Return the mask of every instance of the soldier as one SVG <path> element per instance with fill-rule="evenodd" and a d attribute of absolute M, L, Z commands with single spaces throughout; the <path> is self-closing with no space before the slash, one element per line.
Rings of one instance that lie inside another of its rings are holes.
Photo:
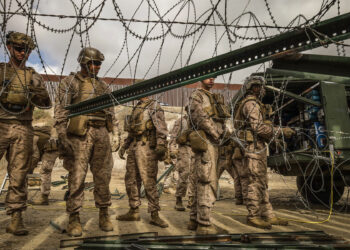
<path fill-rule="evenodd" d="M 15 235 L 26 235 L 28 232 L 23 225 L 22 212 L 26 209 L 27 191 L 27 187 L 26 178 L 30 168 L 33 149 L 33 136 L 32 119 L 34 106 L 41 108 L 48 108 L 52 105 L 42 77 L 33 69 L 26 66 L 26 62 L 32 50 L 36 47 L 31 37 L 19 32 L 9 32 L 6 37 L 6 44 L 9 54 L 9 63 L 0 63 L 0 81 L 1 85 L 0 100 L 0 157 L 1 159 L 5 152 L 8 163 L 7 170 L 9 177 L 9 185 L 6 200 L 6 204 L 7 214 L 12 216 L 9 226 L 8 224 L 6 231 Z"/>
<path fill-rule="evenodd" d="M 68 112 L 65 108 L 66 105 L 74 104 L 103 94 L 110 93 L 108 86 L 97 76 L 105 56 L 98 50 L 94 48 L 88 47 L 81 50 L 78 57 L 81 69 L 79 72 L 71 74 L 60 82 L 56 99 L 55 110 L 55 127 L 57 131 L 61 152 L 65 156 L 64 165 L 69 172 L 68 181 L 69 195 L 66 205 L 66 209 L 69 214 L 69 222 L 67 231 L 70 236 L 80 236 L 82 233 L 82 229 L 79 216 L 79 211 L 81 210 L 84 197 L 84 183 L 89 164 L 93 175 L 95 204 L 99 211 L 99 226 L 102 231 L 112 231 L 113 227 L 108 215 L 108 208 L 111 204 L 111 195 L 109 187 L 113 162 L 109 134 L 113 130 L 114 116 L 113 108 L 111 108 L 85 115 L 76 116 L 68 119 Z"/>
<path fill-rule="evenodd" d="M 189 143 L 187 139 L 188 132 L 190 128 L 188 120 L 188 115 L 186 114 L 177 120 L 176 120 L 173 128 L 170 134 L 171 138 L 169 145 L 170 149 L 170 157 L 175 160 L 176 158 L 176 169 L 179 173 L 179 177 L 177 182 L 176 191 L 175 195 L 176 199 L 175 209 L 178 211 L 185 211 L 185 207 L 183 205 L 182 200 L 186 195 L 189 180 L 189 176 L 191 167 L 191 161 L 193 158 L 193 153 Z M 190 196 L 189 200 L 193 200 L 193 196 Z M 187 105 L 186 108 L 187 111 Z"/>
<path fill-rule="evenodd" d="M 282 132 L 285 137 L 291 137 L 294 131 L 288 127 L 280 129 L 272 125 L 263 112 L 264 108 L 261 100 L 265 94 L 265 78 L 258 76 L 252 76 L 247 78 L 244 84 L 246 95 L 240 104 L 235 115 L 235 126 L 238 136 L 244 143 L 244 168 L 247 168 L 249 173 L 246 205 L 248 210 L 247 223 L 255 227 L 266 229 L 270 229 L 272 225 L 288 225 L 287 221 L 277 218 L 273 211 L 272 206 L 269 200 L 267 173 L 267 156 L 265 143 L 271 141 L 274 136 L 278 137 Z"/>
<path fill-rule="evenodd" d="M 38 161 L 41 161 L 40 177 L 41 179 L 41 192 L 39 197 L 31 202 L 31 204 L 36 205 L 49 205 L 49 200 L 48 198 L 50 193 L 51 187 L 51 177 L 53 168 L 56 160 L 59 156 L 58 145 L 57 139 L 53 133 L 51 133 L 51 129 L 47 132 L 49 132 L 49 139 L 45 141 L 45 144 L 37 143 L 37 150 L 40 157 Z M 40 143 L 40 135 L 38 132 L 39 138 Z M 33 169 L 37 166 L 34 164 Z M 41 131 L 44 129 L 40 129 Z"/>
<path fill-rule="evenodd" d="M 158 161 L 164 157 L 167 150 L 167 127 L 165 122 L 164 111 L 155 100 L 144 97 L 139 100 L 128 119 L 126 119 L 125 129 L 128 133 L 128 135 L 119 151 L 120 158 L 124 159 L 125 150 L 129 150 L 126 164 L 125 185 L 129 200 L 130 210 L 125 214 L 117 216 L 116 220 L 125 221 L 140 221 L 139 207 L 141 204 L 140 197 L 141 181 L 145 189 L 145 193 L 148 200 L 148 210 L 151 214 L 151 222 L 149 223 L 163 228 L 168 227 L 168 224 L 159 217 L 158 211 L 160 210 L 159 201 L 159 197 L 156 185 L 156 181 L 158 169 Z"/>
<path fill-rule="evenodd" d="M 210 91 L 214 84 L 214 78 L 210 78 L 202 81 L 200 87 L 191 94 L 189 105 L 189 120 L 193 130 L 189 135 L 190 144 L 195 154 L 194 158 L 194 167 L 191 176 L 194 187 L 194 201 L 191 207 L 190 217 L 190 221 L 188 225 L 188 230 L 196 230 L 198 234 L 215 234 L 216 230 L 210 221 L 210 213 L 216 199 L 218 180 L 217 175 L 218 171 L 217 167 L 219 155 L 218 148 L 221 137 L 225 128 L 224 124 L 226 120 L 230 115 L 224 103 L 223 95 L 218 94 L 214 94 Z"/>

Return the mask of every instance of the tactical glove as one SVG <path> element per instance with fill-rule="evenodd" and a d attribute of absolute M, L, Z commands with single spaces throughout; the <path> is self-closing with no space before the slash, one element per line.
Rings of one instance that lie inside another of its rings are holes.
<path fill-rule="evenodd" d="M 124 153 L 125 155 L 126 150 L 124 146 L 120 147 L 120 148 L 118 152 L 118 154 L 120 158 L 125 160 Z"/>
<path fill-rule="evenodd" d="M 296 132 L 292 129 L 289 127 L 284 127 L 286 128 L 282 128 L 282 132 L 284 136 L 284 137 L 289 138 L 291 138 Z"/>
<path fill-rule="evenodd" d="M 157 154 L 158 159 L 163 159 L 167 151 L 167 150 L 166 146 L 162 144 L 158 144 L 155 149 L 155 153 Z"/>

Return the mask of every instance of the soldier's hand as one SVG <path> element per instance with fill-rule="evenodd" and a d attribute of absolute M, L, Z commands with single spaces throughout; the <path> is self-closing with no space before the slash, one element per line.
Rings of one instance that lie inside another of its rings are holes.
<path fill-rule="evenodd" d="M 296 132 L 292 129 L 289 127 L 284 127 L 286 128 L 282 128 L 282 132 L 284 136 L 284 137 L 289 138 L 291 138 Z"/>
<path fill-rule="evenodd" d="M 155 153 L 157 154 L 158 159 L 162 159 L 165 155 L 167 151 L 167 150 L 166 146 L 162 144 L 158 144 L 155 149 Z"/>
<path fill-rule="evenodd" d="M 125 160 L 124 154 L 125 154 L 126 149 L 123 147 L 121 147 L 118 152 L 118 154 L 120 158 Z"/>
<path fill-rule="evenodd" d="M 177 157 L 177 152 L 171 151 L 170 154 L 170 158 L 172 159 L 176 159 Z"/>

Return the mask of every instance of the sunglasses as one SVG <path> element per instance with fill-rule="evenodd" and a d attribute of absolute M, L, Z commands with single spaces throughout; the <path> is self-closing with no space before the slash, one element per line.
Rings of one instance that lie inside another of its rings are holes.
<path fill-rule="evenodd" d="M 99 66 L 103 63 L 102 62 L 98 61 L 89 61 L 89 64 L 93 64 L 95 66 Z"/>
<path fill-rule="evenodd" d="M 22 52 L 28 53 L 32 51 L 28 48 L 27 47 L 13 46 L 13 49 L 16 50 L 16 51 L 21 53 Z"/>

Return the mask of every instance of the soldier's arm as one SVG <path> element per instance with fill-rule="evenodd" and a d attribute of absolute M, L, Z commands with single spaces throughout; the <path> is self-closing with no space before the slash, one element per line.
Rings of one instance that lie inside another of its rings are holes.
<path fill-rule="evenodd" d="M 195 95 L 192 95 L 190 99 L 190 116 L 189 118 L 190 126 L 195 127 L 200 130 L 204 131 L 211 136 L 216 140 L 218 140 L 220 136 L 220 135 L 217 131 L 215 123 L 213 121 L 205 111 L 204 112 L 203 106 L 203 102 L 199 96 Z"/>
<path fill-rule="evenodd" d="M 270 124 L 264 123 L 264 121 L 260 105 L 255 101 L 249 101 L 244 105 L 243 109 L 243 113 L 249 123 L 252 130 L 259 136 L 266 139 L 271 139 L 274 134 L 275 128 Z"/>
<path fill-rule="evenodd" d="M 170 153 L 175 152 L 177 149 L 177 145 L 176 141 L 177 137 L 179 134 L 181 127 L 181 118 L 177 119 L 179 120 L 176 120 L 172 129 L 170 132 L 170 136 L 169 149 Z"/>
<path fill-rule="evenodd" d="M 123 147 L 125 150 L 129 148 L 131 143 L 132 143 L 133 139 L 134 139 L 131 134 L 132 133 L 128 133 L 127 137 L 125 138 L 122 146 L 120 147 Z"/>
<path fill-rule="evenodd" d="M 150 115 L 153 123 L 156 129 L 156 133 L 157 145 L 165 145 L 168 143 L 166 142 L 168 133 L 167 126 L 165 120 L 164 111 L 161 107 L 158 102 L 154 102 L 154 104 L 150 105 Z"/>
<path fill-rule="evenodd" d="M 69 111 L 64 107 L 71 104 L 72 98 L 74 93 L 73 92 L 73 84 L 71 79 L 69 78 L 64 78 L 59 84 L 57 91 L 55 102 L 54 112 L 55 126 L 58 135 L 61 134 L 65 134 L 66 132 L 68 120 L 68 117 Z"/>
<path fill-rule="evenodd" d="M 49 108 L 52 104 L 42 76 L 34 71 L 32 75 L 32 79 L 30 87 L 30 90 L 32 94 L 32 102 L 40 108 L 41 107 Z"/>

